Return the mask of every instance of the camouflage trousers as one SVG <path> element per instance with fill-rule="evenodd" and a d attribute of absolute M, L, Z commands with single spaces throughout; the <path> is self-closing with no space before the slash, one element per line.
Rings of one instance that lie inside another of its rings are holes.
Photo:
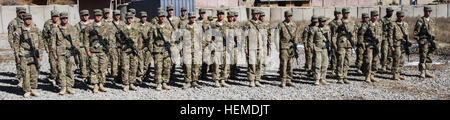
<path fill-rule="evenodd" d="M 215 51 L 214 54 L 214 65 L 213 63 L 214 70 L 213 79 L 214 81 L 223 80 L 227 80 L 229 78 L 230 72 L 230 66 L 231 61 L 229 55 L 229 53 L 225 51 L 225 48 L 224 51 Z"/>
<path fill-rule="evenodd" d="M 307 72 L 311 72 L 312 68 L 312 64 L 313 56 L 311 51 L 313 50 L 309 49 L 307 50 L 305 50 L 305 64 L 304 68 Z"/>
<path fill-rule="evenodd" d="M 201 69 L 201 76 L 205 78 L 206 78 L 207 74 L 208 73 L 210 69 L 209 69 L 212 63 L 212 53 L 211 55 L 212 51 L 211 53 L 210 48 L 206 47 L 206 45 L 202 46 L 203 49 L 202 54 L 202 59 L 203 61 Z"/>
<path fill-rule="evenodd" d="M 81 78 L 87 78 L 89 75 L 89 71 L 88 73 L 89 69 L 88 70 L 89 63 L 89 59 L 87 55 L 86 48 L 85 50 L 83 46 L 80 50 L 79 48 L 79 53 L 78 55 L 80 60 L 79 65 L 81 72 Z"/>
<path fill-rule="evenodd" d="M 97 83 L 104 84 L 106 81 L 106 76 L 108 71 L 107 70 L 108 61 L 108 57 L 105 53 L 101 52 L 99 53 L 92 53 L 92 55 L 90 58 L 90 80 L 92 84 L 99 84 Z"/>
<path fill-rule="evenodd" d="M 432 51 L 430 50 L 431 44 L 427 43 L 429 44 L 422 44 L 425 42 L 418 42 L 420 43 L 419 46 L 419 54 L 420 58 L 419 63 L 419 70 L 421 71 L 425 70 L 429 70 L 431 66 L 432 62 L 432 58 L 435 51 Z M 421 39 L 421 41 L 428 41 L 425 39 Z"/>
<path fill-rule="evenodd" d="M 193 82 L 197 82 L 198 80 L 198 78 L 200 74 L 200 68 L 201 64 L 185 64 L 187 63 L 183 64 L 184 74 L 185 83 L 186 82 L 188 83 Z"/>
<path fill-rule="evenodd" d="M 73 87 L 74 85 L 74 79 L 75 63 L 74 56 L 58 55 L 58 78 L 59 86 L 63 88 L 64 87 Z"/>
<path fill-rule="evenodd" d="M 157 84 L 164 83 L 168 83 L 170 79 L 172 64 L 172 62 L 171 57 L 170 57 L 168 52 L 166 52 L 163 54 L 159 52 L 156 52 L 154 58 L 155 56 L 155 79 Z"/>
<path fill-rule="evenodd" d="M 127 85 L 135 83 L 137 74 L 138 65 L 138 61 L 139 57 L 135 55 L 131 52 L 127 53 L 126 52 L 122 52 L 120 57 L 121 65 L 121 71 L 122 71 L 121 75 L 122 81 L 124 85 Z"/>
<path fill-rule="evenodd" d="M 21 67 L 20 63 L 17 63 L 17 60 L 21 57 L 15 57 L 15 60 L 16 64 L 15 62 L 16 68 L 16 74 L 17 72 L 16 76 L 20 81 L 22 78 L 22 70 L 20 69 Z M 14 53 L 15 55 L 15 50 Z"/>
<path fill-rule="evenodd" d="M 366 48 L 366 50 L 364 52 L 363 63 L 362 70 L 366 76 L 369 75 L 376 73 L 378 69 L 377 66 L 379 63 L 379 52 L 372 48 Z"/>
<path fill-rule="evenodd" d="M 313 72 L 314 80 L 324 80 L 326 79 L 326 75 L 329 62 L 328 53 L 327 49 L 323 49 L 319 50 L 314 50 L 313 54 L 314 62 L 315 63 L 313 67 Z"/>
<path fill-rule="evenodd" d="M 31 57 L 20 56 L 21 61 L 20 66 L 20 70 L 22 74 L 21 73 L 23 80 L 23 87 L 22 87 L 24 92 L 31 92 L 31 89 L 36 89 L 38 85 L 39 70 L 36 69 L 33 59 L 35 58 Z"/>
<path fill-rule="evenodd" d="M 390 63 L 391 63 L 393 58 L 392 59 L 393 55 L 391 54 L 393 54 L 388 44 L 389 44 L 387 40 L 384 40 L 381 45 L 380 57 L 380 61 L 382 68 L 388 67 Z"/>
<path fill-rule="evenodd" d="M 295 51 L 292 49 L 281 49 L 280 52 L 280 75 L 282 79 L 282 81 L 292 81 L 293 77 L 293 70 L 294 64 L 293 66 L 294 56 L 293 58 L 292 53 Z"/>
<path fill-rule="evenodd" d="M 360 70 L 362 70 L 362 66 L 364 61 L 363 58 L 364 60 L 364 52 L 366 51 L 364 51 L 362 46 L 360 45 L 358 46 L 357 47 L 355 51 L 356 53 L 356 60 L 355 64 L 357 69 Z"/>
<path fill-rule="evenodd" d="M 113 50 L 109 56 L 110 73 L 113 77 L 117 77 L 118 76 L 119 68 L 119 61 L 120 61 L 118 49 L 114 49 L 116 50 Z"/>
<path fill-rule="evenodd" d="M 231 72 L 230 74 L 233 78 L 236 77 L 239 71 L 238 64 L 238 50 L 237 48 L 233 48 L 233 57 L 232 61 L 233 59 L 231 66 Z"/>
<path fill-rule="evenodd" d="M 148 67 L 151 63 L 151 62 L 153 59 L 153 57 L 150 51 L 146 51 L 144 49 L 141 53 L 143 54 L 140 56 L 139 55 L 138 66 L 139 64 L 138 69 L 138 76 L 140 77 L 145 76 L 145 75 L 150 68 Z"/>
<path fill-rule="evenodd" d="M 352 53 L 352 49 L 350 48 L 339 47 L 337 53 L 337 69 L 338 73 L 337 75 L 339 79 L 347 79 L 347 75 L 349 68 L 350 64 L 350 60 Z"/>
<path fill-rule="evenodd" d="M 393 63 L 392 72 L 393 74 L 400 73 L 400 71 L 399 71 L 402 67 L 405 61 L 404 62 L 404 57 L 401 46 L 396 46 L 394 51 L 393 52 Z"/>
<path fill-rule="evenodd" d="M 50 69 L 50 78 L 52 79 L 56 79 L 56 78 L 58 75 L 58 65 L 57 67 L 58 62 L 57 59 L 56 61 L 54 57 L 55 53 L 53 52 L 49 52 L 49 56 L 47 57 L 49 57 Z"/>
<path fill-rule="evenodd" d="M 251 81 L 257 80 L 255 81 L 261 80 L 262 73 L 263 67 L 263 63 L 261 59 L 262 58 L 261 55 L 263 54 L 262 51 L 258 50 L 255 50 L 253 53 L 255 53 L 255 58 L 248 58 L 251 56 L 247 55 L 248 71 L 247 70 L 248 78 Z M 249 54 L 251 54 L 252 52 L 250 49 Z M 254 60 L 251 60 L 252 59 Z"/>

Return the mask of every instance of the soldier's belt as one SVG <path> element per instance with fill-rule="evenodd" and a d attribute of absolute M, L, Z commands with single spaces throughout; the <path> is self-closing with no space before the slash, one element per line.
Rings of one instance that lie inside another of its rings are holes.
<path fill-rule="evenodd" d="M 24 58 L 34 57 L 34 55 L 30 53 L 27 54 L 19 56 L 22 57 L 26 57 Z"/>

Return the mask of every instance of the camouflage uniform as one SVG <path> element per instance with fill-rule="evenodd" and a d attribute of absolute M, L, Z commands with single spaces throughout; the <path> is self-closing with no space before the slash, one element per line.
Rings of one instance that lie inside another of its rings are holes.
<path fill-rule="evenodd" d="M 36 89 L 38 85 L 39 67 L 38 65 L 36 68 L 36 64 L 35 61 L 34 57 L 33 59 L 34 54 L 32 54 L 31 45 L 29 42 L 31 42 L 39 54 L 39 56 L 36 56 L 39 60 L 35 60 L 40 63 L 41 56 L 43 55 L 44 48 L 41 31 L 35 26 L 33 25 L 28 26 L 30 27 L 26 27 L 25 24 L 22 24 L 13 32 L 12 33 L 15 40 L 14 44 L 17 48 L 16 47 L 15 57 L 20 59 L 20 69 L 22 74 L 21 78 L 23 78 L 23 91 L 26 92 L 24 96 L 27 97 L 31 94 L 30 93 L 34 95 L 35 96 L 39 96 L 35 93 L 34 89 Z M 24 16 L 24 20 L 29 19 L 31 19 L 31 14 L 27 13 Z"/>
<path fill-rule="evenodd" d="M 432 58 L 433 54 L 438 50 L 432 48 L 437 48 L 438 45 L 434 46 L 431 43 L 428 38 L 427 33 L 431 34 L 429 35 L 431 36 L 435 36 L 435 20 L 430 17 L 426 18 L 427 17 L 422 17 L 417 20 L 417 21 L 415 25 L 414 32 L 414 36 L 417 41 L 418 39 L 419 47 L 419 54 L 420 58 L 419 65 L 419 69 L 421 73 L 421 77 L 423 78 L 428 77 L 434 78 L 434 75 L 428 72 L 426 72 L 430 69 L 432 62 Z M 432 11 L 430 7 L 425 7 L 424 10 L 425 12 L 429 11 L 431 12 Z"/>
<path fill-rule="evenodd" d="M 297 26 L 294 22 L 288 22 L 284 21 L 278 25 L 280 40 L 280 73 L 282 81 L 281 82 L 281 87 L 283 87 L 287 85 L 289 86 L 293 86 L 292 82 L 293 76 L 293 68 L 294 52 L 296 52 L 293 48 L 294 46 L 295 48 L 298 43 L 297 36 L 298 32 L 299 34 Z M 290 11 L 286 11 L 284 16 L 292 16 L 292 12 Z M 292 42 L 291 38 L 295 38 Z"/>
<path fill-rule="evenodd" d="M 53 55 L 54 56 L 55 55 L 54 51 L 56 50 L 47 48 L 53 48 L 55 47 L 51 44 L 51 41 L 56 39 L 52 32 L 53 32 L 52 29 L 56 27 L 60 22 L 59 20 L 55 22 L 51 19 L 49 19 L 44 23 L 44 27 L 42 33 L 44 40 L 46 49 L 49 50 L 49 55 L 48 53 L 49 58 L 50 68 L 50 79 L 54 79 L 57 77 L 58 73 L 58 67 L 57 65 L 58 61 L 54 59 Z M 54 17 L 59 17 L 59 12 L 55 10 L 52 10 L 51 12 L 51 16 Z"/>
<path fill-rule="evenodd" d="M 70 89 L 74 86 L 74 72 L 76 67 L 75 62 L 74 56 L 76 51 L 80 48 L 78 34 L 76 28 L 72 26 L 67 23 L 65 26 L 59 25 L 51 29 L 55 35 L 56 39 L 52 39 L 51 44 L 52 44 L 52 48 L 51 49 L 56 51 L 54 51 L 57 57 L 58 67 L 58 81 L 60 87 L 63 92 L 67 90 L 67 91 L 71 91 L 68 93 L 70 93 L 74 92 Z M 66 18 L 68 17 L 67 13 L 63 12 L 62 14 L 61 12 L 61 19 Z M 71 40 L 71 41 L 67 39 L 68 38 L 72 39 Z M 49 57 L 53 57 L 55 56 L 51 56 Z"/>
<path fill-rule="evenodd" d="M 229 54 L 230 51 L 227 50 L 227 44 L 223 44 L 226 39 L 227 36 L 226 31 L 228 28 L 229 24 L 227 21 L 223 20 L 221 21 L 216 21 L 211 23 L 211 29 L 212 29 L 217 32 L 221 33 L 221 36 L 219 35 L 212 36 L 212 40 L 214 45 L 213 51 L 214 57 L 213 59 L 214 63 L 213 68 L 214 66 L 213 80 L 214 80 L 216 84 L 214 85 L 217 87 L 229 87 L 229 85 L 225 83 L 229 76 L 230 65 Z M 218 15 L 220 14 L 224 14 L 224 11 L 220 10 L 217 11 Z M 222 68 L 219 67 L 222 65 Z M 220 84 L 219 82 L 220 79 Z"/>
<path fill-rule="evenodd" d="M 257 18 L 249 20 L 244 24 L 243 28 L 244 30 L 248 35 L 245 40 L 247 64 L 248 68 L 247 75 L 248 73 L 248 78 L 250 82 L 250 87 L 256 87 L 254 86 L 262 87 L 260 83 L 258 82 L 261 80 L 263 65 L 262 59 L 265 55 L 263 52 L 265 47 L 263 47 L 266 41 L 260 37 L 259 37 L 261 33 L 260 33 L 263 28 L 262 24 L 260 20 L 257 20 L 260 18 Z M 252 13 L 252 15 L 256 15 L 260 14 L 259 10 L 254 9 Z"/>
<path fill-rule="evenodd" d="M 305 64 L 304 69 L 307 71 L 308 75 L 309 75 L 312 70 L 312 64 L 313 58 L 312 51 L 313 40 L 311 39 L 309 39 L 309 37 L 311 33 L 311 31 L 315 24 L 318 22 L 318 18 L 316 16 L 312 16 L 311 21 L 312 22 L 316 22 L 316 23 L 312 23 L 304 28 L 303 32 L 302 33 L 301 40 L 302 38 L 305 49 Z"/>
<path fill-rule="evenodd" d="M 116 49 L 116 48 L 112 45 L 116 43 L 112 40 L 114 34 L 110 34 L 112 33 L 111 23 L 108 23 L 101 21 L 99 23 L 93 22 L 87 26 L 86 30 L 85 28 L 86 43 L 84 44 L 86 48 L 86 51 L 91 53 L 90 60 L 90 79 L 91 83 L 95 85 L 93 89 L 94 93 L 98 92 L 98 85 L 100 85 L 100 90 L 104 92 L 107 90 L 103 88 L 103 84 L 106 83 L 107 67 L 109 61 L 108 60 L 108 55 L 110 51 Z M 96 11 L 95 14 L 96 16 L 100 16 L 102 15 L 101 11 Z"/>
<path fill-rule="evenodd" d="M 339 18 L 340 19 L 335 18 L 328 24 L 330 28 L 331 32 L 331 36 L 330 43 L 332 48 L 330 54 L 329 52 L 329 56 L 331 56 L 330 65 L 331 70 L 334 71 L 333 74 L 337 73 L 337 55 L 337 40 L 338 28 L 342 23 L 341 19 Z M 341 14 L 341 11 L 335 11 L 335 14 Z"/>
<path fill-rule="evenodd" d="M 211 64 L 211 51 L 209 48 L 211 47 L 206 47 L 210 45 L 211 41 L 210 37 L 205 36 L 208 35 L 210 35 L 211 29 L 210 23 L 211 23 L 208 19 L 204 18 L 198 18 L 197 20 L 198 24 L 202 24 L 202 29 L 204 33 L 205 37 L 203 37 L 202 44 L 202 61 L 203 61 L 201 69 L 201 75 L 200 75 L 202 79 L 207 79 L 207 73 L 209 72 L 209 68 Z M 206 10 L 205 9 L 201 9 L 199 10 L 200 14 L 206 14 Z M 207 33 L 208 32 L 210 33 Z"/>
<path fill-rule="evenodd" d="M 272 37 L 270 23 L 268 20 L 264 20 L 266 21 L 261 21 L 261 29 L 262 33 L 261 33 L 266 41 L 263 46 L 263 52 L 262 56 L 263 60 L 261 61 L 263 64 L 263 68 L 261 68 L 262 72 L 264 70 L 266 66 L 269 66 L 270 62 L 266 62 L 271 60 L 268 60 L 268 58 L 270 53 L 272 41 Z M 264 15 L 266 14 L 262 11 L 260 11 L 260 17 L 266 16 Z M 234 14 L 236 15 L 239 14 L 235 12 Z"/>
<path fill-rule="evenodd" d="M 390 68 L 390 64 L 392 61 L 392 52 L 390 48 L 389 47 L 389 41 L 392 41 L 392 35 L 394 34 L 392 31 L 393 25 L 395 22 L 392 16 L 386 16 L 381 19 L 383 33 L 382 38 L 380 56 L 381 69 L 382 71 L 386 71 L 386 68 Z M 392 8 L 387 8 L 386 11 L 389 12 L 393 12 Z"/>
<path fill-rule="evenodd" d="M 14 54 L 15 54 L 18 52 L 19 48 L 18 44 L 15 43 L 18 42 L 18 39 L 14 37 L 13 33 L 25 22 L 18 16 L 17 17 L 13 19 L 13 20 L 9 22 L 8 27 L 8 41 L 10 45 L 10 46 L 13 50 Z M 16 69 L 16 73 L 19 80 L 19 86 L 21 86 L 21 84 L 23 81 L 22 74 L 20 68 L 21 66 L 18 62 L 17 64 L 17 59 L 20 59 L 16 56 L 15 55 Z M 26 13 L 26 9 L 22 7 L 16 7 L 16 13 L 20 13 L 21 14 Z"/>
<path fill-rule="evenodd" d="M 173 62 L 171 66 L 171 73 L 170 71 L 172 77 L 169 79 L 173 79 L 175 78 L 176 66 L 177 66 L 180 54 L 179 49 L 180 45 L 179 43 L 181 39 L 177 39 L 179 40 L 175 40 L 171 41 L 171 44 L 174 44 L 171 47 L 171 52 L 173 53 L 171 57 Z M 178 29 L 181 22 L 179 17 L 175 16 L 167 16 L 165 20 L 167 20 L 164 22 L 168 23 L 169 27 L 171 27 L 173 31 L 176 31 Z M 174 10 L 174 6 L 170 5 L 168 6 L 167 7 L 167 11 Z"/>
<path fill-rule="evenodd" d="M 138 65 L 139 63 L 138 72 L 138 76 L 140 77 L 144 76 L 150 68 L 148 68 L 149 64 L 151 64 L 152 59 L 151 48 L 147 48 L 150 47 L 152 47 L 148 45 L 153 43 L 153 42 L 149 35 L 150 29 L 154 28 L 153 27 L 153 25 L 149 22 L 145 21 L 145 22 L 140 21 L 142 22 L 136 23 L 138 26 L 139 30 L 141 31 L 140 36 L 142 38 L 139 44 L 139 48 L 142 54 L 142 55 L 138 56 L 140 57 L 139 60 Z M 147 13 L 141 12 L 141 17 L 147 17 Z"/>
<path fill-rule="evenodd" d="M 178 18 L 180 19 L 180 24 L 179 22 L 180 26 L 178 27 L 181 27 L 181 25 L 187 24 L 188 20 L 188 14 L 187 16 L 188 13 L 185 14 L 187 15 L 183 16 L 182 15 Z M 182 7 L 181 10 L 181 12 L 186 11 L 187 11 L 187 8 L 186 7 Z"/>
<path fill-rule="evenodd" d="M 89 74 L 88 71 L 89 71 L 88 68 L 89 64 L 88 66 L 89 60 L 87 54 L 86 47 L 84 43 L 89 42 L 83 40 L 87 40 L 85 34 L 85 28 L 91 23 L 88 19 L 87 21 L 81 21 L 76 24 L 75 27 L 79 34 L 79 42 L 78 40 L 80 47 L 78 56 L 80 61 L 79 64 L 79 66 L 81 70 L 81 78 L 87 78 Z M 82 10 L 81 12 L 80 10 L 80 15 L 89 15 L 89 11 L 87 10 Z"/>
<path fill-rule="evenodd" d="M 118 32 L 118 28 L 120 28 L 126 24 L 122 21 L 116 21 L 114 20 L 111 22 L 112 26 L 112 33 L 115 33 L 115 36 L 114 36 L 112 41 L 115 41 L 114 45 L 116 49 L 111 50 L 110 60 L 111 68 L 111 73 L 114 78 L 115 76 L 115 79 L 119 79 L 120 76 L 119 75 L 121 66 L 120 63 L 120 58 L 121 50 L 120 48 L 121 44 L 119 39 L 122 37 Z M 120 11 L 114 11 L 114 15 L 120 15 Z"/>
<path fill-rule="evenodd" d="M 366 82 L 370 83 L 373 82 L 377 82 L 377 81 L 374 77 L 374 75 L 377 71 L 377 67 L 379 60 L 379 54 L 380 42 L 382 35 L 382 24 L 378 21 L 374 21 L 376 22 L 369 21 L 369 22 L 362 25 L 358 30 L 358 34 L 362 36 L 362 47 L 364 51 L 363 62 L 363 67 L 362 69 L 366 77 Z M 371 16 L 378 16 L 378 12 L 376 11 L 371 11 Z"/>
<path fill-rule="evenodd" d="M 155 25 L 155 30 L 152 32 L 154 37 L 153 50 L 155 65 L 155 80 L 157 84 L 157 90 L 163 90 L 162 86 L 167 86 L 167 82 L 168 84 L 170 79 L 171 73 L 172 59 L 169 53 L 172 51 L 166 49 L 166 44 L 170 44 L 170 47 L 174 45 L 172 40 L 171 39 L 172 32 L 173 30 L 169 23 L 165 22 L 161 24 L 159 23 Z M 160 12 L 158 16 L 162 17 L 166 15 L 163 15 L 165 14 Z"/>
<path fill-rule="evenodd" d="M 310 33 L 311 33 L 308 38 L 312 40 L 311 52 L 312 50 L 314 62 L 313 70 L 313 74 L 315 82 L 316 85 L 323 84 L 328 84 L 326 81 L 326 77 L 329 60 L 328 55 L 328 50 L 330 47 L 331 31 L 329 27 L 325 25 L 326 26 L 314 26 L 310 29 Z M 326 22 L 326 18 L 322 16 L 319 17 L 319 22 Z"/>
<path fill-rule="evenodd" d="M 389 46 L 390 48 L 394 48 L 393 55 L 393 65 L 392 69 L 393 79 L 396 80 L 404 79 L 404 77 L 401 77 L 400 74 L 400 70 L 402 67 L 404 63 L 404 49 L 410 49 L 408 48 L 404 48 L 403 44 L 405 44 L 405 42 L 409 42 L 407 38 L 405 41 L 404 36 L 406 35 L 407 37 L 409 32 L 408 28 L 408 24 L 407 23 L 403 21 L 397 20 L 396 22 L 392 24 L 392 32 L 394 33 L 392 37 Z M 404 13 L 402 12 L 398 12 L 397 15 L 398 19 L 400 19 L 400 16 L 404 16 Z"/>
<path fill-rule="evenodd" d="M 202 33 L 202 24 L 199 24 L 199 22 L 195 22 L 191 24 L 187 23 L 180 26 L 180 29 L 184 29 L 188 31 L 186 34 L 190 34 L 190 40 L 184 40 L 183 43 L 182 54 L 183 52 L 182 60 L 183 58 L 184 78 L 186 83 L 184 87 L 184 88 L 188 88 L 192 86 L 194 87 L 198 87 L 198 78 L 200 74 L 200 69 L 202 62 L 202 52 L 201 50 L 202 44 L 200 40 L 202 40 L 201 36 L 198 35 Z M 192 13 L 189 13 L 189 17 L 191 17 L 195 18 L 194 13 L 190 12 Z"/>
<path fill-rule="evenodd" d="M 350 64 L 350 59 L 351 57 L 353 44 L 350 43 L 354 43 L 355 26 L 354 22 L 353 22 L 348 19 L 343 19 L 341 20 L 343 24 L 339 27 L 337 31 L 339 31 L 337 37 L 338 37 L 336 43 L 337 41 L 337 63 L 339 63 L 337 67 L 339 83 L 350 83 L 347 79 L 347 75 Z M 343 8 L 342 12 L 343 14 L 347 14 L 349 13 L 348 9 Z"/>
<path fill-rule="evenodd" d="M 121 43 L 120 49 L 121 49 L 120 61 L 121 63 L 122 81 L 124 85 L 130 85 L 130 86 L 135 83 L 139 64 L 139 54 L 141 54 L 140 46 L 141 40 L 142 42 L 141 34 L 139 26 L 141 24 L 137 23 L 131 23 L 123 25 L 118 29 L 121 29 L 125 36 L 122 36 L 122 37 L 119 42 Z M 133 48 L 135 48 L 136 49 L 138 53 L 133 52 Z M 127 14 L 127 18 L 132 18 L 132 16 Z"/>

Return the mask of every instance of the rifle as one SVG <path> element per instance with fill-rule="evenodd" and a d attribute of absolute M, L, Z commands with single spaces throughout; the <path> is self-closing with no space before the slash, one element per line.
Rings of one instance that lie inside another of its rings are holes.
<path fill-rule="evenodd" d="M 63 37 L 69 41 L 71 46 L 70 49 L 73 53 L 74 51 L 74 54 L 78 54 L 79 52 L 80 51 L 76 50 L 75 46 L 74 46 L 72 38 L 70 34 L 69 35 L 65 35 L 61 28 L 58 26 L 58 28 L 61 33 Z M 69 53 L 68 57 L 70 55 Z"/>
<path fill-rule="evenodd" d="M 23 28 L 21 27 L 20 26 L 22 34 L 21 33 L 20 38 L 29 44 L 31 53 L 30 54 L 32 55 L 33 59 L 33 63 L 35 64 L 36 70 L 40 71 L 39 70 L 40 67 L 39 60 L 38 56 L 40 56 L 40 54 L 38 50 L 36 48 L 32 42 L 31 38 L 30 37 L 27 39 L 25 39 L 24 33 L 25 35 Z"/>
<path fill-rule="evenodd" d="M 435 36 L 431 34 L 429 30 L 425 28 L 425 25 L 423 25 L 423 30 L 425 30 L 424 33 L 427 37 L 427 40 L 425 44 L 428 43 L 430 43 L 431 44 L 430 49 L 430 51 L 434 51 L 437 50 L 437 46 L 435 42 Z"/>
<path fill-rule="evenodd" d="M 293 46 L 292 46 L 294 50 L 293 52 L 293 56 L 296 58 L 300 57 L 299 56 L 298 52 L 297 51 L 297 45 L 295 41 L 295 37 L 291 34 L 290 30 L 286 24 L 287 23 L 283 23 L 285 26 L 291 38 L 288 40 L 294 44 Z"/>
<path fill-rule="evenodd" d="M 405 52 L 408 57 L 408 63 L 410 60 L 410 53 L 411 55 L 409 47 L 410 47 L 413 45 L 409 42 L 408 38 L 409 39 L 408 35 L 407 35 L 402 27 L 400 27 L 401 31 L 403 35 L 403 38 L 402 43 L 403 47 L 405 50 Z"/>
<path fill-rule="evenodd" d="M 328 34 L 329 36 L 328 32 L 326 33 L 324 33 L 325 39 L 325 40 L 329 42 L 326 42 L 326 46 L 325 46 L 327 49 L 328 53 L 331 53 L 332 51 L 331 44 L 330 46 L 331 41 L 329 40 L 328 39 Z M 329 60 L 331 60 L 331 56 L 329 55 L 328 54 Z"/>
<path fill-rule="evenodd" d="M 340 21 L 342 21 L 342 25 L 340 26 L 344 33 L 348 41 L 351 43 L 352 47 L 356 46 L 355 45 L 353 41 L 352 42 L 353 34 L 349 31 L 348 30 L 345 23 L 343 19 Z"/>
<path fill-rule="evenodd" d="M 108 45 L 108 41 L 107 43 L 106 41 L 103 37 L 103 36 L 100 35 L 98 31 L 95 27 L 92 28 L 95 28 L 91 31 L 90 31 L 92 35 L 96 35 L 98 38 L 99 39 L 99 43 L 103 45 L 103 50 L 108 53 L 110 52 Z"/>
<path fill-rule="evenodd" d="M 372 30 L 371 31 L 371 27 L 372 26 L 368 25 L 368 29 L 366 33 L 368 37 L 364 39 L 368 39 L 369 43 L 369 46 L 372 46 L 374 50 L 378 52 L 379 51 L 378 46 L 379 41 L 375 36 Z"/>
<path fill-rule="evenodd" d="M 128 47 L 132 49 L 133 53 L 133 54 L 138 55 L 139 55 L 139 53 L 137 49 L 134 45 L 135 45 L 135 42 L 130 38 L 120 29 L 118 27 L 115 23 L 112 23 L 118 31 L 117 31 L 120 35 L 126 42 Z"/>
<path fill-rule="evenodd" d="M 164 37 L 159 28 L 157 28 L 157 30 L 158 34 L 162 37 L 161 38 L 164 42 L 164 48 L 161 52 L 161 54 L 163 54 L 167 51 L 169 51 L 169 56 L 172 56 L 172 54 L 170 50 L 171 45 L 170 44 L 168 41 L 166 41 Z"/>

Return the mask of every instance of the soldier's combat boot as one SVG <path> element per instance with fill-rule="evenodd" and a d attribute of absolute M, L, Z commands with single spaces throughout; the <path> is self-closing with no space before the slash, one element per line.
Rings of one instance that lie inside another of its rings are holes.
<path fill-rule="evenodd" d="M 162 91 L 162 86 L 160 82 L 158 85 L 157 83 L 156 91 Z"/>
<path fill-rule="evenodd" d="M 59 93 L 61 95 L 67 94 L 66 87 L 62 87 Z"/>
<path fill-rule="evenodd" d="M 17 86 L 22 87 L 23 83 L 23 79 L 21 78 L 19 78 L 19 84 L 18 82 Z"/>
<path fill-rule="evenodd" d="M 338 82 L 336 83 L 343 84 L 344 84 L 344 82 L 342 78 L 339 78 Z"/>
<path fill-rule="evenodd" d="M 316 80 L 315 81 L 314 85 L 320 85 L 320 80 L 318 79 Z"/>
<path fill-rule="evenodd" d="M 425 78 L 426 76 L 426 74 L 424 70 L 422 70 L 420 76 L 420 78 Z"/>
<path fill-rule="evenodd" d="M 386 66 L 382 66 L 380 70 L 382 72 L 388 72 L 386 70 Z"/>
<path fill-rule="evenodd" d="M 221 80 L 221 85 L 224 87 L 230 87 L 230 85 L 229 85 L 224 81 L 226 80 Z"/>
<path fill-rule="evenodd" d="M 358 74 L 363 74 L 363 73 L 359 68 L 357 71 Z"/>
<path fill-rule="evenodd" d="M 328 85 L 328 82 L 325 81 L 327 80 L 321 79 L 320 78 L 320 83 L 323 85 Z"/>
<path fill-rule="evenodd" d="M 128 91 L 130 86 L 131 85 L 126 85 L 123 89 L 123 91 Z"/>
<path fill-rule="evenodd" d="M 187 89 L 191 87 L 191 85 L 192 87 L 191 82 L 188 82 L 184 84 L 183 89 Z"/>
<path fill-rule="evenodd" d="M 215 87 L 218 88 L 222 87 L 218 80 L 216 80 L 215 83 Z"/>
<path fill-rule="evenodd" d="M 129 89 L 135 91 L 138 89 L 133 85 L 135 84 L 130 84 Z"/>
<path fill-rule="evenodd" d="M 256 85 L 255 86 L 255 81 L 253 80 L 251 80 L 249 86 L 250 87 L 255 87 Z"/>
<path fill-rule="evenodd" d="M 199 84 L 195 81 L 193 82 L 192 83 L 192 87 L 196 88 L 200 88 Z"/>
<path fill-rule="evenodd" d="M 401 75 L 399 75 L 399 79 L 401 80 L 405 80 L 405 77 Z"/>
<path fill-rule="evenodd" d="M 370 77 L 371 81 L 374 82 L 378 82 L 380 80 L 378 80 L 373 76 L 376 76 L 372 73 Z"/>
<path fill-rule="evenodd" d="M 281 87 L 285 87 L 286 85 L 286 81 L 284 80 L 282 80 L 280 86 Z"/>
<path fill-rule="evenodd" d="M 26 92 L 24 95 L 25 98 L 27 98 L 31 96 L 31 92 Z"/>
<path fill-rule="evenodd" d="M 167 90 L 171 90 L 171 87 L 169 86 L 165 83 L 162 84 L 162 89 Z"/>
<path fill-rule="evenodd" d="M 368 75 L 366 75 L 365 78 L 365 82 L 370 83 L 372 83 L 370 78 L 370 74 Z"/>
<path fill-rule="evenodd" d="M 256 80 L 255 83 L 256 87 L 265 87 L 258 81 L 260 80 Z"/>
<path fill-rule="evenodd" d="M 399 75 L 400 74 L 394 73 L 393 78 L 393 80 L 400 80 Z"/>
<path fill-rule="evenodd" d="M 31 95 L 34 96 L 40 96 L 40 94 L 33 89 L 31 91 Z"/>
<path fill-rule="evenodd" d="M 287 86 L 291 87 L 295 87 L 295 86 L 292 82 L 291 80 L 287 80 L 286 85 Z"/>
<path fill-rule="evenodd" d="M 75 92 L 71 87 L 67 87 L 66 90 L 68 94 L 75 94 Z"/>
<path fill-rule="evenodd" d="M 93 93 L 98 93 L 99 89 L 98 84 L 94 84 Z"/>
<path fill-rule="evenodd" d="M 425 70 L 425 76 L 429 78 L 435 78 L 435 75 L 434 75 L 430 73 L 426 71 L 428 70 Z"/>
<path fill-rule="evenodd" d="M 349 82 L 345 77 L 343 80 L 343 82 L 346 84 L 351 84 L 350 80 Z"/>
<path fill-rule="evenodd" d="M 108 89 L 104 88 L 103 84 L 100 84 L 99 86 L 99 90 L 102 92 L 107 92 L 107 90 Z"/>

